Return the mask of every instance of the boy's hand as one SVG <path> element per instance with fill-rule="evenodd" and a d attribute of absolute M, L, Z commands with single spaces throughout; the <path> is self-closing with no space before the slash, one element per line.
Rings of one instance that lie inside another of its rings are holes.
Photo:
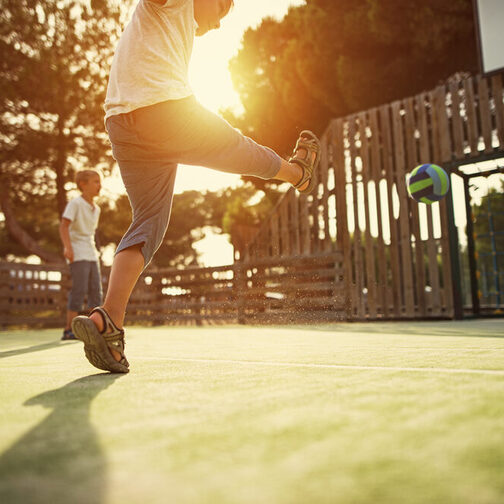
<path fill-rule="evenodd" d="M 64 250 L 64 257 L 69 260 L 70 263 L 72 263 L 74 258 L 74 255 L 73 250 L 70 246 L 70 248 L 65 247 Z"/>

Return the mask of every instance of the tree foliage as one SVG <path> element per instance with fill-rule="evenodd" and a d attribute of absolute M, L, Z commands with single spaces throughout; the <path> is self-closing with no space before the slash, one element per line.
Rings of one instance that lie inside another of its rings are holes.
<path fill-rule="evenodd" d="M 459 71 L 476 71 L 477 60 L 471 0 L 307 0 L 306 4 L 291 8 L 282 22 L 267 18 L 257 29 L 249 29 L 244 35 L 240 51 L 230 64 L 234 84 L 241 97 L 245 112 L 239 117 L 226 110 L 227 119 L 259 142 L 271 146 L 284 155 L 289 153 L 300 130 L 308 127 L 321 135 L 330 118 L 339 117 L 408 96 L 433 87 L 440 81 Z"/>
<path fill-rule="evenodd" d="M 205 237 L 205 229 L 211 228 L 215 234 L 231 234 L 233 223 L 245 223 L 252 226 L 258 225 L 263 216 L 272 208 L 281 193 L 271 190 L 268 196 L 264 195 L 260 198 L 255 198 L 257 190 L 250 182 L 236 188 L 228 188 L 214 192 L 203 192 L 192 190 L 174 195 L 170 224 L 164 240 L 154 258 L 153 263 L 159 267 L 169 267 L 199 264 L 199 254 L 193 245 Z M 114 203 L 103 201 L 99 230 L 99 240 L 101 244 L 118 243 L 131 222 L 131 211 L 127 195 L 122 195 Z"/>
<path fill-rule="evenodd" d="M 6 218 L 2 233 L 17 231 L 37 241 L 41 249 L 55 252 L 60 246 L 55 236 L 58 220 L 67 202 L 66 189 L 77 168 L 89 166 L 101 168 L 107 173 L 112 166 L 109 146 L 103 125 L 103 104 L 106 88 L 108 71 L 115 43 L 120 34 L 120 3 L 103 0 L 15 0 L 0 0 L 0 185 L 2 189 L 2 209 Z M 13 243 L 11 253 L 17 248 Z"/>
<path fill-rule="evenodd" d="M 479 253 L 490 253 L 497 251 L 504 254 L 504 181 L 502 181 L 500 188 L 489 188 L 488 193 L 482 197 L 480 205 L 472 205 L 473 227 L 476 237 L 476 248 Z M 503 263 L 504 267 L 504 260 L 499 262 Z M 490 236 L 491 231 L 494 235 Z"/>
<path fill-rule="evenodd" d="M 67 191 L 74 188 L 72 181 L 76 169 L 88 166 L 100 167 L 107 176 L 113 164 L 109 144 L 103 125 L 103 104 L 111 59 L 121 28 L 121 19 L 131 2 L 116 2 L 112 0 L 22 0 L 18 1 L 0 0 L 0 100 L 2 112 L 0 116 L 0 204 L 6 220 L 0 223 L 0 258 L 11 254 L 22 257 L 34 252 L 46 260 L 62 260 L 58 231 L 59 218 L 67 202 Z M 237 203 L 249 200 L 256 191 L 248 185 L 236 189 L 202 194 L 196 191 L 188 191 L 174 197 L 172 217 L 167 235 L 155 259 L 159 266 L 179 265 L 197 262 L 198 255 L 192 244 L 204 237 L 204 228 L 210 227 L 221 233 L 225 221 L 229 224 L 231 219 L 243 219 L 246 214 L 250 220 L 257 211 L 252 204 L 244 213 L 239 211 Z M 98 232 L 100 245 L 117 244 L 131 222 L 131 211 L 127 196 L 120 196 L 115 202 L 101 198 L 102 215 Z M 259 205 L 263 210 L 268 208 L 267 198 Z"/>

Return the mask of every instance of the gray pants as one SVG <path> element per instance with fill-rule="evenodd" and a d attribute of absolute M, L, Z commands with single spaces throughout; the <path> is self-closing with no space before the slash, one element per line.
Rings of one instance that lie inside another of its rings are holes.
<path fill-rule="evenodd" d="M 253 176 L 266 179 L 274 178 L 280 169 L 281 159 L 275 152 L 242 135 L 225 121 L 201 106 L 193 96 L 182 100 L 168 101 L 135 110 L 129 113 L 112 116 L 107 119 L 106 126 L 112 145 L 113 155 L 118 163 L 133 212 L 133 221 L 117 248 L 116 253 L 129 247 L 141 244 L 146 267 L 161 244 L 168 226 L 171 210 L 176 172 L 178 163 L 203 166 L 225 172 Z"/>
<path fill-rule="evenodd" d="M 102 287 L 99 263 L 96 261 L 89 261 L 83 260 L 81 261 L 76 261 L 70 264 L 70 269 L 72 281 L 72 285 L 68 300 L 68 309 L 75 312 L 79 312 L 82 310 L 85 297 L 87 296 L 87 304 L 90 309 L 101 305 L 102 301 Z"/>

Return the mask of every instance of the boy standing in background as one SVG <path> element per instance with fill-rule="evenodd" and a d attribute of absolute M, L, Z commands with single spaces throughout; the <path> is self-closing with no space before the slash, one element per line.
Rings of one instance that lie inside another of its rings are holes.
<path fill-rule="evenodd" d="M 64 249 L 64 256 L 70 266 L 72 285 L 68 300 L 66 324 L 63 333 L 62 340 L 72 340 L 76 339 L 71 329 L 71 321 L 82 309 L 86 294 L 88 307 L 93 308 L 101 304 L 102 300 L 102 290 L 100 274 L 99 257 L 94 238 L 100 215 L 100 208 L 93 200 L 99 195 L 101 188 L 101 176 L 96 170 L 86 169 L 77 172 L 75 181 L 82 194 L 68 203 L 63 213 L 59 229 L 61 239 Z"/>

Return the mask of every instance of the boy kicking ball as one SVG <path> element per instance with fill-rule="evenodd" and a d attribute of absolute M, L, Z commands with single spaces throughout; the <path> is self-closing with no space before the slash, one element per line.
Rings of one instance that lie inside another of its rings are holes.
<path fill-rule="evenodd" d="M 194 38 L 220 27 L 220 22 L 230 11 L 234 0 L 139 0 L 131 20 L 123 32 L 113 59 L 105 104 L 106 127 L 133 211 L 133 221 L 117 248 L 111 270 L 108 289 L 103 306 L 94 308 L 89 316 L 79 316 L 73 319 L 72 328 L 76 337 L 84 342 L 85 353 L 90 363 L 100 369 L 121 373 L 129 372 L 129 364 L 125 356 L 123 326 L 126 308 L 132 291 L 141 273 L 148 265 L 163 239 L 169 223 L 176 171 L 178 163 L 204 166 L 221 171 L 289 182 L 301 192 L 310 193 L 315 186 L 313 173 L 319 161 L 320 144 L 314 133 L 302 131 L 292 156 L 287 162 L 273 151 L 242 135 L 225 121 L 202 107 L 194 97 L 188 83 L 188 68 Z"/>

